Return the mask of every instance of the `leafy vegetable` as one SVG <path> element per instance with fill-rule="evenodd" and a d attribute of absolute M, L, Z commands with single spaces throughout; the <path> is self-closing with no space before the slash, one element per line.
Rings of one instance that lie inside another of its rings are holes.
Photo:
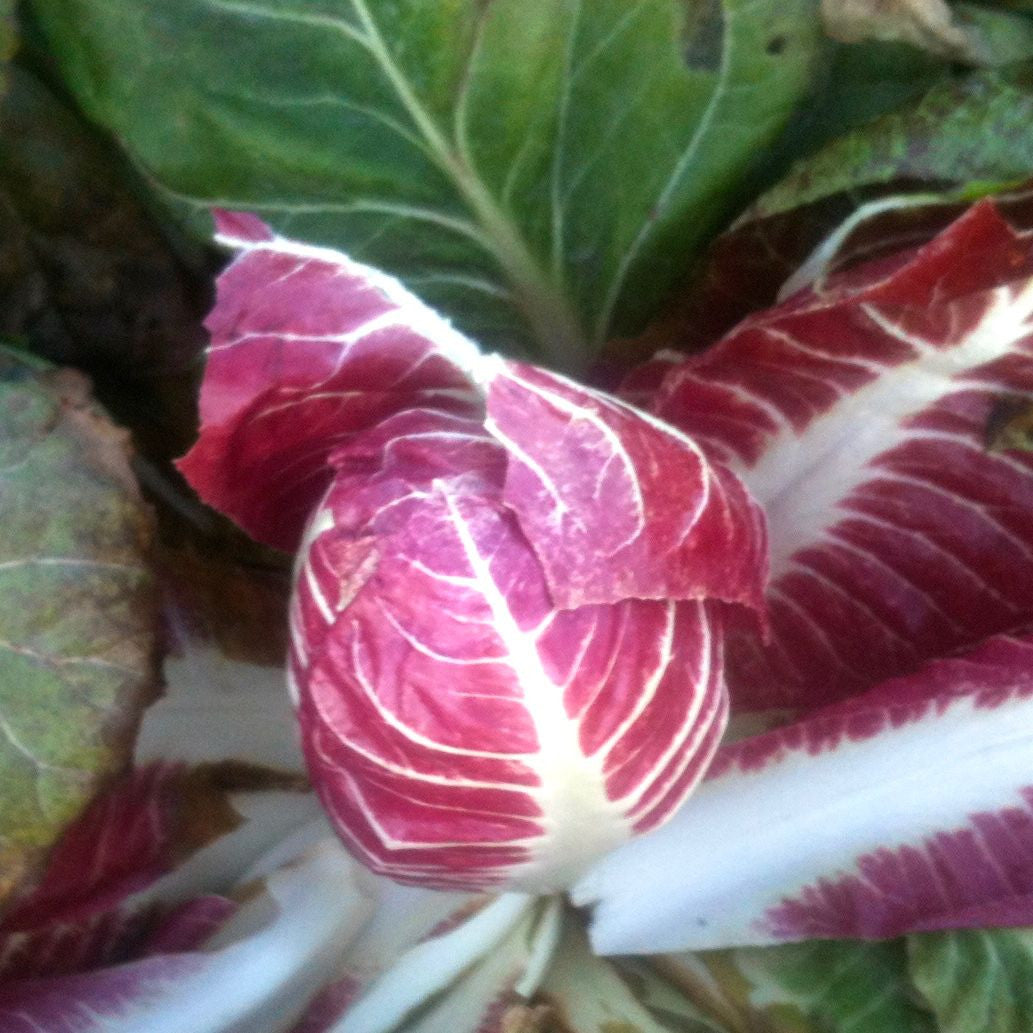
<path fill-rule="evenodd" d="M 1033 961 L 1033 933 L 1027 929 L 985 931 L 960 931 L 911 937 L 907 943 L 912 978 L 934 1012 L 941 1033 L 966 1033 L 970 1030 L 984 1030 L 988 1033 L 1020 1033 L 1028 1028 L 1033 1017 L 1033 997 L 1030 992 Z"/>
<path fill-rule="evenodd" d="M 202 398 L 203 435 L 181 467 L 206 495 L 272 543 L 293 545 L 308 515 L 296 569 L 291 667 L 309 765 L 324 804 L 351 847 L 375 869 L 409 881 L 477 886 L 511 880 L 525 886 L 555 888 L 611 844 L 666 819 L 697 779 L 723 728 L 725 704 L 720 665 L 721 614 L 712 600 L 755 606 L 764 575 L 762 523 L 737 482 L 686 439 L 620 403 L 544 371 L 481 356 L 475 347 L 394 282 L 337 254 L 278 239 L 253 220 L 225 216 L 221 222 L 243 254 L 225 274 L 213 319 L 212 357 Z"/>
<path fill-rule="evenodd" d="M 576 901 L 597 903 L 592 933 L 595 946 L 607 953 L 644 952 L 836 937 L 881 938 L 913 930 L 1033 924 L 1033 790 L 1029 764 L 1033 749 L 1033 637 L 997 637 L 958 658 L 933 661 L 912 676 L 891 680 L 865 694 L 781 728 L 722 748 L 709 771 L 707 781 L 664 829 L 625 846 L 596 866 L 574 890 Z"/>
<path fill-rule="evenodd" d="M 821 940 L 815 942 L 717 952 L 695 956 L 679 955 L 667 960 L 664 968 L 674 972 L 686 967 L 703 967 L 746 1017 L 743 1027 L 769 1029 L 777 1033 L 819 1030 L 823 1033 L 936 1033 L 936 1022 L 909 977 L 906 941 L 864 942 L 841 942 Z"/>
<path fill-rule="evenodd" d="M 32 872 L 39 856 L 128 758 L 140 710 L 155 693 L 156 615 L 152 585 L 144 562 L 151 524 L 130 469 L 127 439 L 92 402 L 85 378 L 70 371 L 58 371 L 3 348 L 0 352 L 0 527 L 0 733 L 0 859 L 0 896 L 6 897 Z"/>
<path fill-rule="evenodd" d="M 0 987 L 0 1022 L 10 1028 L 78 1029 L 84 1033 L 131 1033 L 147 1027 L 149 1033 L 178 1033 L 186 1027 L 199 1033 L 239 1028 L 265 1033 L 285 1028 L 332 970 L 336 945 L 352 936 L 371 910 L 355 881 L 354 874 L 330 842 L 297 856 L 294 865 L 275 870 L 227 922 L 224 913 L 217 932 L 183 950 L 160 952 L 95 972 L 9 982 Z"/>
<path fill-rule="evenodd" d="M 738 707 L 811 706 L 849 695 L 885 677 L 1033 618 L 1024 584 L 1033 574 L 1033 469 L 1025 452 L 987 449 L 987 431 L 1002 400 L 1030 389 L 1033 299 L 1030 239 L 1013 232 L 988 203 L 974 208 L 931 243 L 913 252 L 821 282 L 781 306 L 749 318 L 711 351 L 660 372 L 654 411 L 692 435 L 718 460 L 731 463 L 766 511 L 771 549 L 772 581 L 767 597 L 772 639 L 765 643 L 748 628 L 729 644 L 730 687 Z"/>
<path fill-rule="evenodd" d="M 254 210 L 290 236 L 345 248 L 356 258 L 387 269 L 495 348 L 527 348 L 561 368 L 581 368 L 610 332 L 634 329 L 646 319 L 705 239 L 728 215 L 744 173 L 783 126 L 806 87 L 819 33 L 809 0 L 735 0 L 686 8 L 673 0 L 603 0 L 586 5 L 554 0 L 531 7 L 517 0 L 436 4 L 335 0 L 316 9 L 290 0 L 192 0 L 172 3 L 35 0 L 34 6 L 70 87 L 91 116 L 118 134 L 147 173 L 182 200 Z"/>
<path fill-rule="evenodd" d="M 0 597 L 0 1029 L 217 1033 L 892 1033 L 1026 1033 L 1033 901 L 1032 449 L 1033 169 L 1027 125 L 1033 6 L 928 0 L 542 0 L 28 0 L 0 4 L 0 77 L 0 329 L 35 353 L 96 375 L 98 396 L 140 439 L 136 469 L 159 510 L 157 549 L 118 441 L 73 376 L 2 354 L 0 366 L 0 571 L 11 583 Z M 213 206 L 220 240 L 238 252 L 220 282 L 197 443 L 182 464 L 199 493 L 261 541 L 253 544 L 191 497 L 164 464 L 194 436 L 199 312 L 208 306 L 217 252 L 208 248 Z M 126 769 L 154 647 L 152 581 L 161 586 L 167 692 L 148 714 Z M 580 913 L 556 897 L 482 893 L 481 886 L 551 892 L 571 885 Z"/>

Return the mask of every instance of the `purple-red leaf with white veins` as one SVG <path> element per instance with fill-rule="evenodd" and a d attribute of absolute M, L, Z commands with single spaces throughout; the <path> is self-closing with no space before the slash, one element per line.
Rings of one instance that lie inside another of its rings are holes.
<path fill-rule="evenodd" d="M 817 712 L 795 724 L 723 747 L 697 793 L 663 829 L 623 846 L 590 871 L 573 892 L 577 903 L 595 903 L 592 942 L 602 953 L 648 953 L 817 938 L 883 938 L 918 930 L 1033 924 L 1033 631 L 991 638 L 962 656 L 932 661 L 913 674 L 886 682 L 866 694 Z"/>
<path fill-rule="evenodd" d="M 688 437 L 617 400 L 534 367 L 501 362 L 489 381 L 486 428 L 508 452 L 503 500 L 514 513 L 543 566 L 553 603 L 566 609 L 624 599 L 717 598 L 759 609 L 767 562 L 763 520 L 740 482 L 724 467 L 712 464 Z"/>
<path fill-rule="evenodd" d="M 771 584 L 767 595 L 771 637 L 766 643 L 750 625 L 728 635 L 728 681 L 737 708 L 810 707 L 840 699 L 930 659 L 1033 619 L 1033 453 L 994 447 L 994 426 L 1033 389 L 1033 240 L 1010 229 L 989 202 L 977 205 L 930 243 L 912 252 L 840 275 L 744 322 L 708 352 L 666 369 L 652 410 L 690 435 L 716 460 L 730 464 L 765 510 L 771 553 Z M 651 363 L 632 391 L 664 372 L 663 363 Z"/>
<path fill-rule="evenodd" d="M 727 610 L 759 606 L 766 570 L 763 518 L 741 485 L 678 431 L 617 401 L 542 370 L 485 356 L 393 281 L 342 256 L 275 238 L 251 217 L 223 218 L 223 237 L 243 250 L 220 282 L 199 441 L 181 467 L 203 496 L 266 541 L 293 546 L 303 510 L 309 515 L 297 556 L 290 670 L 309 768 L 324 805 L 347 844 L 371 867 L 396 879 L 439 886 L 514 885 L 535 890 L 560 888 L 603 851 L 669 818 L 701 775 L 724 728 L 727 702 L 722 673 L 722 634 Z"/>
<path fill-rule="evenodd" d="M 206 322 L 211 338 L 200 401 L 202 433 L 195 447 L 180 462 L 180 468 L 204 501 L 227 514 L 259 541 L 291 552 L 297 547 L 303 523 L 330 481 L 327 456 L 338 443 L 396 411 L 416 405 L 458 412 L 476 412 L 479 402 L 466 370 L 477 357 L 476 348 L 395 280 L 333 251 L 285 240 L 251 215 L 216 212 L 217 241 L 238 251 L 236 259 L 218 280 L 218 303 Z"/>

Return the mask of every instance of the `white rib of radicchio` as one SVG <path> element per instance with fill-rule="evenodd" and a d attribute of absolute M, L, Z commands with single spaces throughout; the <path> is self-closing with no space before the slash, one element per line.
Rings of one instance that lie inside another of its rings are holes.
<path fill-rule="evenodd" d="M 221 238 L 241 252 L 220 282 L 201 408 L 202 436 L 181 467 L 202 496 L 270 545 L 297 549 L 290 670 L 308 763 L 324 805 L 346 843 L 372 868 L 401 880 L 436 885 L 560 888 L 602 852 L 669 817 L 702 774 L 723 731 L 727 702 L 721 669 L 725 609 L 758 607 L 766 569 L 763 519 L 738 481 L 677 431 L 615 400 L 529 366 L 486 357 L 393 281 L 336 253 L 283 241 L 251 217 L 222 216 Z"/>
<path fill-rule="evenodd" d="M 1029 924 L 1033 921 L 1033 632 L 991 638 L 961 657 L 932 661 L 910 676 L 890 680 L 863 695 L 816 712 L 795 724 L 721 748 L 704 783 L 665 828 L 624 846 L 598 864 L 573 891 L 578 903 L 596 903 L 592 938 L 602 953 L 658 952 L 817 938 L 882 938 L 918 930 Z"/>
<path fill-rule="evenodd" d="M 1033 619 L 1033 454 L 995 446 L 995 428 L 1021 408 L 1033 387 L 1033 245 L 1029 236 L 1013 232 L 989 203 L 983 202 L 922 248 L 835 277 L 743 322 L 719 344 L 697 357 L 675 363 L 664 355 L 637 373 L 628 386 L 636 399 L 653 393 L 653 412 L 680 427 L 739 474 L 767 513 L 771 554 L 771 583 L 767 598 L 772 636 L 766 645 L 750 626 L 729 636 L 728 675 L 733 701 L 739 708 L 811 707 L 849 695 L 928 660 Z"/>

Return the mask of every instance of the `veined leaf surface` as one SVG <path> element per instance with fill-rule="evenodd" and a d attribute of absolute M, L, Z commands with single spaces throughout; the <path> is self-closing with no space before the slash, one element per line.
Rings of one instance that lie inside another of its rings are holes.
<path fill-rule="evenodd" d="M 1033 606 L 1025 586 L 1033 573 L 1033 463 L 1028 452 L 991 447 L 996 431 L 1033 384 L 1033 251 L 1030 237 L 1015 231 L 984 201 L 922 248 L 830 277 L 775 308 L 750 316 L 711 350 L 664 371 L 654 409 L 738 472 L 765 510 L 772 552 L 768 605 L 773 638 L 767 643 L 748 631 L 729 639 L 729 686 L 738 707 L 812 707 L 846 696 L 939 656 L 1033 620 Z"/>
<path fill-rule="evenodd" d="M 579 368 L 608 334 L 641 325 L 708 234 L 726 218 L 745 171 L 784 124 L 807 86 L 819 30 L 811 0 L 726 0 L 719 4 L 670 0 L 552 0 L 531 5 L 519 0 L 384 3 L 377 0 L 123 0 L 36 0 L 35 6 L 70 87 L 89 114 L 116 132 L 151 178 L 183 201 L 251 209 L 293 237 L 340 246 L 356 257 L 402 277 L 411 288 L 493 347 L 528 350 L 567 368 Z"/>
<path fill-rule="evenodd" d="M 0 810 L 0 900 L 29 872 L 36 854 L 50 846 L 65 826 L 83 809 L 100 786 L 126 763 L 141 708 L 154 692 L 156 620 L 152 587 L 144 559 L 151 523 L 129 466 L 127 439 L 92 402 L 84 377 L 0 350 Z"/>
<path fill-rule="evenodd" d="M 598 902 L 592 933 L 595 947 L 609 953 L 694 949 L 809 939 L 884 938 L 917 931 L 1028 925 L 1033 913 L 1033 635 L 993 637 L 967 653 L 929 663 L 910 676 L 889 680 L 871 691 L 786 726 L 730 744 L 719 751 L 702 786 L 665 828 L 625 845 L 597 864 L 574 890 L 576 902 Z"/>

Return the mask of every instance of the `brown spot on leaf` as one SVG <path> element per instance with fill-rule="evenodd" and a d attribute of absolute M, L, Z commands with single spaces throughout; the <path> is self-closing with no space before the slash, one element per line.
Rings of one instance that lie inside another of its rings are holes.
<path fill-rule="evenodd" d="M 1033 451 L 1033 398 L 1021 395 L 1004 395 L 991 406 L 984 429 L 984 442 L 986 450 L 990 452 L 1009 450 Z"/>

